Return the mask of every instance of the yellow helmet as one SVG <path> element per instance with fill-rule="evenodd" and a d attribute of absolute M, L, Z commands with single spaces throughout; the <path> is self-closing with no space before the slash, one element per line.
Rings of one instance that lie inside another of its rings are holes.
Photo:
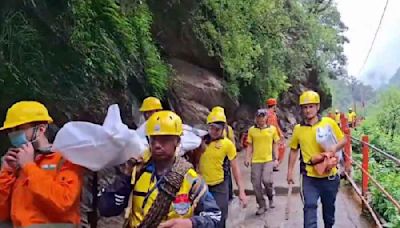
<path fill-rule="evenodd" d="M 320 97 L 318 93 L 314 91 L 311 90 L 303 92 L 301 96 L 300 97 L 299 101 L 300 105 L 311 104 L 319 104 L 320 102 Z"/>
<path fill-rule="evenodd" d="M 211 112 L 220 112 L 225 113 L 224 110 L 224 108 L 220 106 L 216 106 L 212 108 Z"/>
<path fill-rule="evenodd" d="M 50 116 L 46 107 L 42 104 L 38 102 L 34 101 L 21 101 L 16 103 L 9 108 L 2 128 L 0 128 L 0 131 L 16 127 L 25 124 L 35 122 L 44 122 L 51 123 L 54 121 Z"/>
<path fill-rule="evenodd" d="M 144 99 L 140 109 L 141 112 L 144 112 L 156 110 L 162 110 L 163 108 L 161 102 L 158 98 L 154 97 L 146 97 L 148 98 Z"/>
<path fill-rule="evenodd" d="M 178 136 L 182 135 L 183 131 L 183 126 L 181 118 L 178 115 L 171 111 L 160 111 L 155 113 L 147 120 L 146 127 L 146 135 L 148 136 L 167 135 L 174 135 Z"/>
<path fill-rule="evenodd" d="M 223 112 L 216 110 L 218 111 L 214 111 L 210 112 L 207 118 L 207 124 L 218 122 L 222 122 L 226 123 L 227 122 L 225 114 Z"/>

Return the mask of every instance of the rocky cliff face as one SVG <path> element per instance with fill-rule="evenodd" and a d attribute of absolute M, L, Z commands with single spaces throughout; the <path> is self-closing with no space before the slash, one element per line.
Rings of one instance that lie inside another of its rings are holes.
<path fill-rule="evenodd" d="M 210 108 L 216 105 L 221 105 L 226 109 L 228 120 L 236 129 L 239 133 L 245 131 L 253 122 L 253 117 L 254 113 L 259 107 L 239 103 L 237 99 L 232 99 L 224 89 L 224 80 L 222 74 L 223 70 L 219 59 L 212 57 L 207 53 L 206 49 L 194 34 L 192 20 L 192 12 L 198 5 L 198 1 L 182 1 L 178 4 L 171 4 L 167 1 L 154 1 L 149 1 L 149 7 L 153 14 L 153 25 L 152 29 L 153 35 L 162 50 L 163 55 L 167 58 L 174 71 L 174 75 L 172 79 L 168 97 L 168 101 L 171 108 L 181 115 L 185 122 L 191 124 L 200 124 L 204 123 Z M 300 81 L 290 82 L 293 86 L 280 95 L 278 115 L 284 128 L 290 133 L 292 128 L 300 118 L 298 107 L 298 98 L 302 91 L 309 89 L 317 90 L 321 95 L 322 99 L 322 108 L 326 108 L 330 105 L 331 99 L 330 94 L 326 94 L 320 87 L 323 84 L 319 81 L 318 74 L 315 70 L 306 70 L 304 79 Z"/>

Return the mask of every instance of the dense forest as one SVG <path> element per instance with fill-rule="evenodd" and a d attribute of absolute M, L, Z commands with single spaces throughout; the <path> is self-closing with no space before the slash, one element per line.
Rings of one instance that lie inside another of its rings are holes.
<path fill-rule="evenodd" d="M 366 120 L 352 134 L 359 139 L 363 135 L 368 135 L 370 143 L 396 157 L 400 159 L 400 119 L 398 114 L 400 109 L 400 92 L 399 87 L 391 87 L 379 92 L 374 103 L 370 104 L 367 109 L 368 114 Z M 400 175 L 400 171 L 398 165 L 388 159 L 377 152 L 371 149 L 370 164 L 369 169 L 372 176 L 376 178 L 389 193 L 393 195 L 396 200 L 400 200 Z M 374 185 L 370 184 L 372 205 L 383 218 L 389 222 L 389 227 L 400 227 L 400 217 L 396 208 Z M 353 146 L 354 156 L 356 160 L 361 161 L 360 145 Z M 355 178 L 361 181 L 361 173 L 358 169 L 355 173 Z"/>
<path fill-rule="evenodd" d="M 189 45 L 181 47 L 194 49 L 202 55 L 213 59 L 218 64 L 211 66 L 188 56 L 187 61 L 210 68 L 223 79 L 226 90 L 230 96 L 245 102 L 260 104 L 267 96 L 277 97 L 301 81 L 306 81 L 310 75 L 314 77 L 310 86 L 329 94 L 323 79 L 345 74 L 344 68 L 345 58 L 342 53 L 342 45 L 346 40 L 341 33 L 347 28 L 341 23 L 339 14 L 332 1 L 291 1 L 287 0 L 227 1 L 210 0 L 185 2 L 172 0 L 160 2 L 154 1 L 95 0 L 81 1 L 75 0 L 61 1 L 7 1 L 0 2 L 0 105 L 2 117 L 9 104 L 21 99 L 37 99 L 49 105 L 62 122 L 71 119 L 91 119 L 98 122 L 108 103 L 119 102 L 129 111 L 132 96 L 141 99 L 148 94 L 165 98 L 175 71 L 168 63 L 168 58 L 174 55 L 161 41 L 160 34 L 175 31 L 185 33 L 186 39 L 195 40 Z M 170 27 L 159 29 L 152 19 L 165 19 Z"/>

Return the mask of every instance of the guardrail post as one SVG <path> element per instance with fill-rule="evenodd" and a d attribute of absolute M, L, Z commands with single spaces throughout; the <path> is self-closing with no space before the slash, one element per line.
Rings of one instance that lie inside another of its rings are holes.
<path fill-rule="evenodd" d="M 351 145 L 352 141 L 351 136 L 351 132 L 350 128 L 346 127 L 344 130 L 344 132 L 346 139 L 346 143 L 344 148 L 345 158 L 345 171 L 350 175 L 351 175 L 352 161 L 351 162 L 352 154 L 352 147 Z"/>
<path fill-rule="evenodd" d="M 369 172 L 368 167 L 369 169 L 369 148 L 368 143 L 369 145 L 369 139 L 367 135 L 363 135 L 361 141 L 362 139 L 362 167 L 365 171 L 366 172 L 362 172 L 362 195 L 365 199 L 367 196 L 368 190 L 368 186 L 369 178 L 367 174 Z M 365 205 L 363 203 L 363 209 L 365 209 Z"/>
<path fill-rule="evenodd" d="M 352 165 L 351 160 L 351 137 L 351 132 L 349 126 L 348 128 L 348 123 L 347 119 L 344 114 L 345 113 L 341 113 L 341 127 L 343 132 L 344 132 L 346 139 L 346 143 L 344 148 L 345 158 L 344 156 L 345 166 L 345 170 L 350 176 L 351 174 L 351 169 Z"/>
<path fill-rule="evenodd" d="M 343 112 L 342 114 L 341 112 L 340 117 L 340 125 L 342 129 L 343 133 L 344 131 L 344 129 L 348 127 L 347 120 Z"/>

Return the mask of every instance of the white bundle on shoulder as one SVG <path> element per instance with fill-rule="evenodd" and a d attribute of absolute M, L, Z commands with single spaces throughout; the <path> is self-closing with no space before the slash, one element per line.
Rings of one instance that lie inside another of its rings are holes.
<path fill-rule="evenodd" d="M 186 152 L 193 150 L 199 147 L 201 143 L 202 139 L 203 136 L 207 134 L 207 131 L 202 130 L 197 128 L 194 128 L 188 125 L 184 124 L 183 125 L 183 133 L 181 137 L 181 150 L 179 150 L 179 156 L 183 156 Z M 148 147 L 148 143 L 146 137 L 146 130 L 145 130 L 147 121 L 145 122 L 136 130 L 143 144 L 147 147 Z"/>
<path fill-rule="evenodd" d="M 111 167 L 122 164 L 131 158 L 137 158 L 143 155 L 145 146 L 136 131 L 130 129 L 122 122 L 118 105 L 114 104 L 109 107 L 105 120 L 102 126 L 88 122 L 76 121 L 70 122 L 64 125 L 57 134 L 52 147 L 52 151 L 58 151 L 67 159 L 73 163 L 87 168 L 93 171 L 97 171 L 107 167 Z"/>

